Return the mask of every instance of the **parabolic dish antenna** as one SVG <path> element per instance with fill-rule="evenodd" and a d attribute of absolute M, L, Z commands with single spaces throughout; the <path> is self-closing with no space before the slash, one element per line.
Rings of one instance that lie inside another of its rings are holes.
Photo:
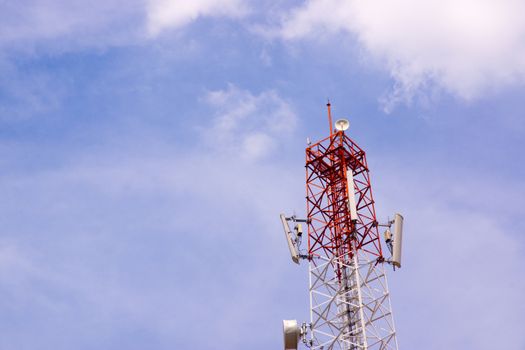
<path fill-rule="evenodd" d="M 344 131 L 348 129 L 350 124 L 348 120 L 344 119 L 340 119 L 335 122 L 335 128 L 340 131 Z"/>

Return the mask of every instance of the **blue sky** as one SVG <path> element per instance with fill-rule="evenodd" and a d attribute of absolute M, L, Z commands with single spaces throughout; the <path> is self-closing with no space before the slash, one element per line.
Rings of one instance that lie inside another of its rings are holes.
<path fill-rule="evenodd" d="M 350 136 L 367 151 L 378 214 L 384 220 L 398 210 L 405 216 L 404 268 L 388 275 L 400 349 L 525 349 L 522 261 L 525 257 L 524 178 L 525 121 L 525 28 L 522 1 L 311 0 L 293 1 L 203 0 L 188 2 L 169 0 L 45 1 L 29 0 L 0 4 L 0 194 L 0 346 L 1 350 L 48 349 L 265 349 L 281 347 L 281 319 L 308 319 L 307 268 L 291 264 L 277 215 L 282 211 L 304 215 L 304 149 L 307 136 L 314 140 L 327 136 L 326 101 L 330 98 L 335 116 L 350 119 Z"/>

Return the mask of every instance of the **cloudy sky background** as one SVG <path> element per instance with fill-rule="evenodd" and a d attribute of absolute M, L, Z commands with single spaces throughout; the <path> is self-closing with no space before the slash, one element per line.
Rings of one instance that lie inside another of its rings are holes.
<path fill-rule="evenodd" d="M 280 349 L 282 318 L 308 319 L 307 269 L 291 264 L 277 215 L 282 211 L 304 215 L 304 149 L 307 137 L 317 140 L 327 135 L 325 103 L 330 98 L 335 116 L 351 120 L 350 136 L 367 151 L 378 214 L 382 220 L 399 210 L 405 217 L 404 267 L 388 275 L 400 349 L 525 349 L 525 282 L 522 268 L 525 255 L 524 222 L 525 76 L 525 4 L 519 0 L 390 0 L 348 0 L 268 1 L 230 0 L 37 1 L 27 0 L 0 4 L 0 222 L 0 349 Z"/>

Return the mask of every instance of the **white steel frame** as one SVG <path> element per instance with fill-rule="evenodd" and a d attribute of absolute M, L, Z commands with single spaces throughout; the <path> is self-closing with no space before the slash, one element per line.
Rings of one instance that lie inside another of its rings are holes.
<path fill-rule="evenodd" d="M 385 269 L 383 264 L 377 262 L 377 257 L 368 253 L 362 249 L 358 249 L 357 254 L 353 254 L 353 258 L 349 262 L 347 257 L 335 257 L 330 258 L 323 256 L 311 258 L 309 266 L 310 316 L 311 320 L 310 329 L 310 338 L 307 344 L 311 349 L 378 350 L 385 350 L 398 349 L 397 341 Z M 336 274 L 338 267 L 343 270 L 342 279 L 338 278 Z"/>

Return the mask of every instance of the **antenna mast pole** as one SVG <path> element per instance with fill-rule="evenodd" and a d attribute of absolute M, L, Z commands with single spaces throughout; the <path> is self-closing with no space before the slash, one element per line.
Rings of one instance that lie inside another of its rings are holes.
<path fill-rule="evenodd" d="M 329 125 L 330 135 L 331 137 L 333 134 L 333 128 L 331 112 L 331 105 L 329 100 L 328 99 L 327 105 L 327 109 Z"/>

